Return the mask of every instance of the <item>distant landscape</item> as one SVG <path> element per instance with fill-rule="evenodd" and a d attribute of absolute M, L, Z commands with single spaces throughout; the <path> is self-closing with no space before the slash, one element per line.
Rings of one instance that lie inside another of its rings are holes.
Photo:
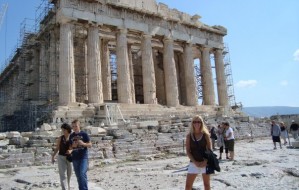
<path fill-rule="evenodd" d="M 243 112 L 244 112 L 250 116 L 257 117 L 269 117 L 273 115 L 286 115 L 295 114 L 299 114 L 299 107 L 278 106 L 277 106 L 271 106 L 267 107 L 245 107 L 243 108 Z"/>

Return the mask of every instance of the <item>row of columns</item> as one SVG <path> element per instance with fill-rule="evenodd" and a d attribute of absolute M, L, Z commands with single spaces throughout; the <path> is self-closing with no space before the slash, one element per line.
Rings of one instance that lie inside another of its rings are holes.
<path fill-rule="evenodd" d="M 109 57 L 108 40 L 100 40 L 99 29 L 95 26 L 88 27 L 87 48 L 87 62 L 88 84 L 88 101 L 91 103 L 103 103 L 104 99 L 111 99 L 111 81 Z M 74 55 L 72 24 L 68 23 L 64 23 L 60 25 L 59 85 L 59 101 L 60 105 L 66 105 L 76 101 L 75 92 Z M 127 29 L 120 29 L 116 36 L 117 76 L 118 103 L 135 103 L 134 91 L 132 57 L 127 39 Z M 163 41 L 163 60 L 166 100 L 167 106 L 176 107 L 179 103 L 179 87 L 178 87 L 176 66 L 174 56 L 174 44 L 172 38 L 165 38 Z M 152 41 L 152 35 L 143 34 L 141 44 L 142 58 L 143 92 L 145 104 L 153 104 L 157 103 L 155 74 L 153 53 L 151 39 Z M 194 65 L 192 43 L 185 43 L 183 54 L 183 68 L 186 93 L 186 104 L 189 106 L 197 106 L 196 84 L 194 72 Z M 200 67 L 202 75 L 203 103 L 206 105 L 215 105 L 215 96 L 210 59 L 210 48 L 203 47 L 201 53 L 201 62 Z M 218 49 L 215 52 L 215 62 L 217 82 L 218 99 L 219 105 L 224 106 L 228 105 L 228 100 L 226 82 L 224 71 L 224 64 L 222 54 L 222 50 Z"/>

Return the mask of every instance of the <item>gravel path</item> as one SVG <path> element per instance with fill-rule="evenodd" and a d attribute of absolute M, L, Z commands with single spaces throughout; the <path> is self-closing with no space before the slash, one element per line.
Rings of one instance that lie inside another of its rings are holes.
<path fill-rule="evenodd" d="M 212 190 L 224 189 L 228 190 L 232 189 L 261 190 L 277 190 L 282 189 L 295 190 L 299 190 L 299 149 L 291 149 L 285 146 L 281 149 L 273 150 L 272 140 L 268 139 L 260 139 L 253 142 L 245 141 L 237 141 L 235 148 L 236 152 L 235 161 L 220 160 L 221 172 L 212 175 L 211 180 Z M 183 190 L 186 176 L 186 172 L 184 169 L 188 164 L 188 160 L 186 156 L 170 156 L 167 158 L 154 159 L 150 161 L 132 161 L 105 165 L 95 162 L 92 165 L 88 173 L 90 190 Z M 4 169 L 0 169 L 0 190 L 53 190 L 60 189 L 59 178 L 56 164 L 51 166 Z M 203 189 L 201 177 L 198 177 L 194 185 L 195 189 Z M 73 173 L 72 180 L 72 189 L 77 189 L 76 177 Z M 217 149 L 214 153 L 218 153 Z"/>

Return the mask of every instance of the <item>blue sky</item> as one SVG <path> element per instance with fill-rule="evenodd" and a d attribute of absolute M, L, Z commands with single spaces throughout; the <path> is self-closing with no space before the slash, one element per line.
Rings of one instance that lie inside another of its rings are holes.
<path fill-rule="evenodd" d="M 247 107 L 252 106 L 299 106 L 299 13 L 298 9 L 299 5 L 299 0 L 190 0 L 186 1 L 178 0 L 156 0 L 165 4 L 171 8 L 175 8 L 191 15 L 198 14 L 202 17 L 200 21 L 210 26 L 217 25 L 221 25 L 227 28 L 228 34 L 223 40 L 229 45 L 231 65 L 232 69 L 236 102 L 242 102 L 243 106 Z M 20 23 L 26 18 L 35 18 L 37 8 L 41 1 L 37 0 L 28 0 L 24 1 L 16 0 L 0 0 L 1 5 L 8 2 L 9 7 L 0 32 L 0 64 L 11 54 L 11 50 L 16 45 L 20 35 Z"/>

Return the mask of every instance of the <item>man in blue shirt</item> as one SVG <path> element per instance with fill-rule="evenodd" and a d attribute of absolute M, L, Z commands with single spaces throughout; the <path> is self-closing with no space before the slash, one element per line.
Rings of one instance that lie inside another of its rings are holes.
<path fill-rule="evenodd" d="M 92 144 L 90 141 L 90 138 L 86 132 L 80 130 L 80 123 L 77 119 L 72 122 L 72 127 L 74 132 L 70 135 L 69 139 L 70 139 L 71 148 L 70 153 L 72 154 L 72 158 L 73 166 L 77 179 L 79 187 L 79 190 L 88 190 L 87 172 L 88 168 L 88 148 L 91 148 Z"/>

